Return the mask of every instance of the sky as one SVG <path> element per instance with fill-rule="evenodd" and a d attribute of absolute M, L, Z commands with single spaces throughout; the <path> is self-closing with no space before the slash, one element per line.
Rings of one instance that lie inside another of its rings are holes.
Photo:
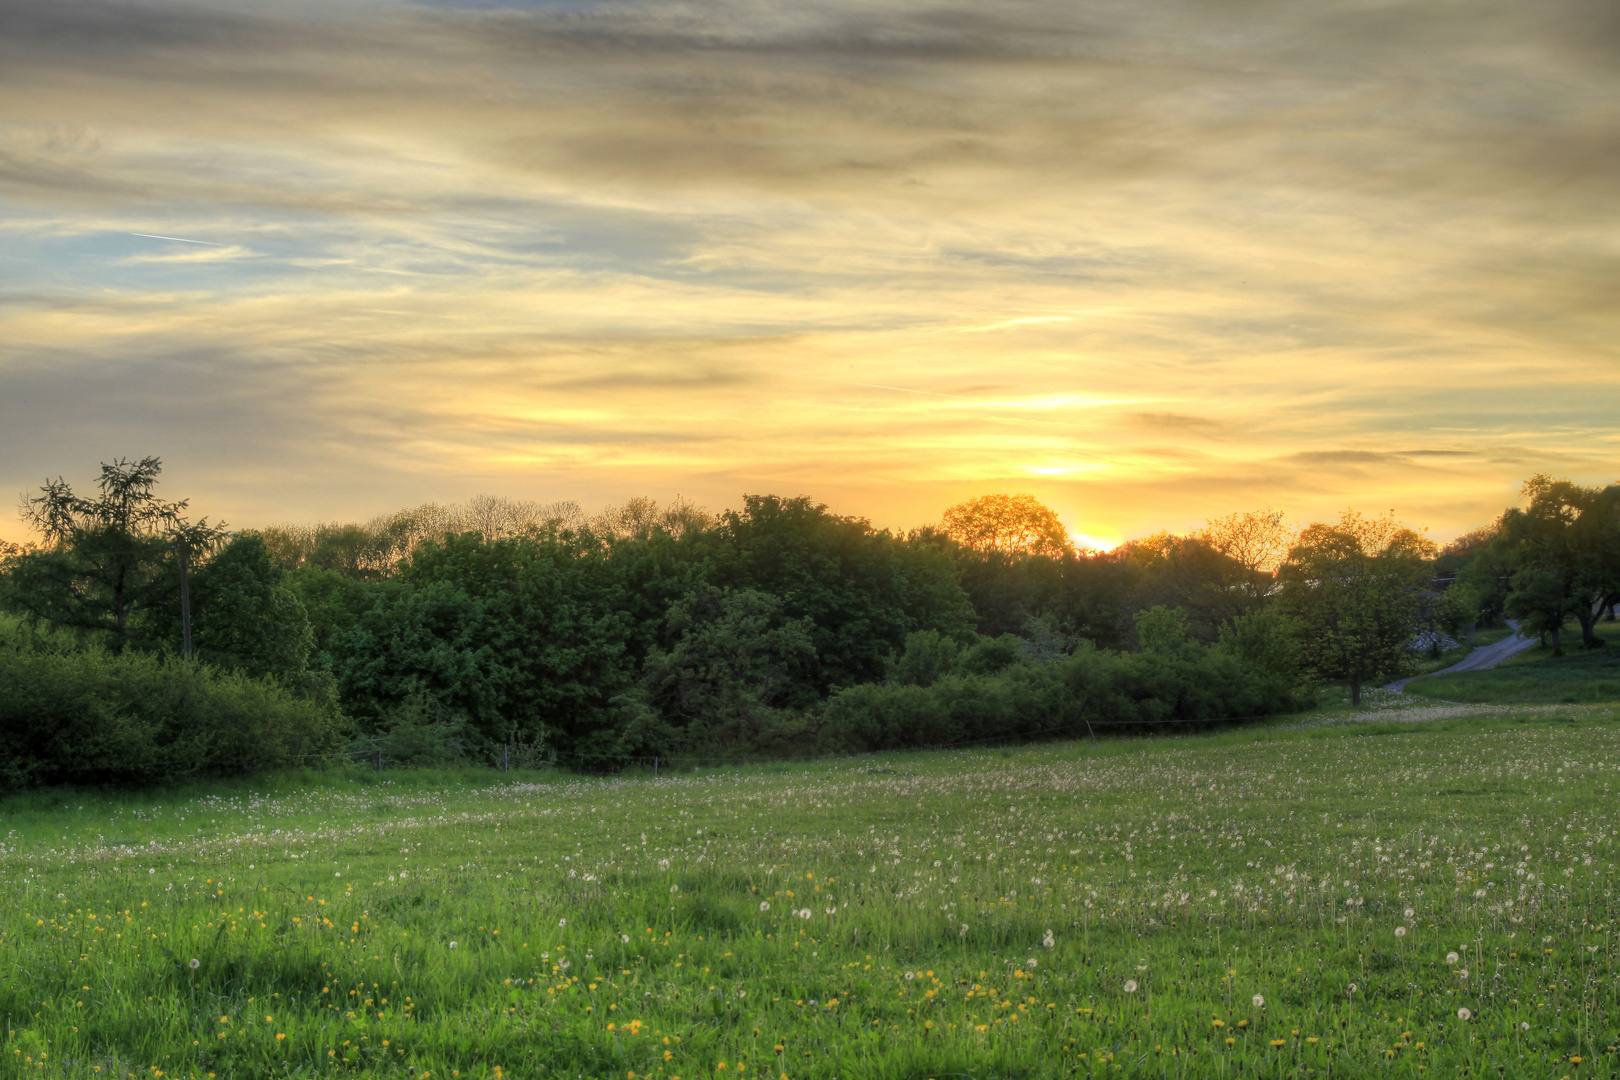
<path fill-rule="evenodd" d="M 1265 506 L 1300 522 L 1387 510 L 1441 539 L 1494 518 L 1533 472 L 1609 484 L 1620 445 L 1620 8 L 1608 1 L 1172 0 L 755 0 L 401 4 L 359 0 L 192 4 L 9 0 L 0 7 L 0 494 L 22 493 L 57 475 L 88 485 L 101 461 L 157 454 L 166 463 L 162 493 L 235 526 L 366 518 L 407 505 L 493 494 L 598 507 L 639 495 L 734 507 L 745 493 L 804 494 L 888 528 L 935 522 L 945 506 L 987 492 L 1033 492 L 1077 535 L 1100 544 Z M 0 538 L 23 534 L 0 506 Z"/>

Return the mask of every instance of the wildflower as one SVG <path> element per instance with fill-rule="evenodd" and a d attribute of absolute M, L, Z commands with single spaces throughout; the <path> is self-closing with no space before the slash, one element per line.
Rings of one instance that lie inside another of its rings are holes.
<path fill-rule="evenodd" d="M 191 958 L 188 965 L 193 970 L 200 968 L 200 960 L 197 958 Z"/>
<path fill-rule="evenodd" d="M 1280 1049 L 1286 1045 L 1286 1041 L 1281 1039 L 1271 1040 L 1270 1045 L 1274 1048 Z"/>
<path fill-rule="evenodd" d="M 680 890 L 678 885 L 671 885 L 668 891 L 672 894 L 676 893 Z"/>
<path fill-rule="evenodd" d="M 1026 962 L 1026 966 L 1032 970 L 1037 967 L 1037 960 L 1034 958 L 1029 958 Z"/>
<path fill-rule="evenodd" d="M 1394 931 L 1395 936 L 1398 938 L 1406 936 L 1407 932 L 1407 928 L 1404 926 L 1397 926 Z"/>
<path fill-rule="evenodd" d="M 1263 996 L 1259 994 L 1255 994 L 1252 998 L 1253 1005 L 1257 1008 L 1263 1008 L 1265 1004 L 1265 1000 Z"/>
<path fill-rule="evenodd" d="M 1462 1007 L 1457 1010 L 1457 1015 L 1459 1019 L 1466 1021 L 1472 1019 L 1472 1013 L 1468 1008 Z"/>
<path fill-rule="evenodd" d="M 559 928 L 567 927 L 567 922 L 565 918 L 559 918 L 558 923 Z"/>
<path fill-rule="evenodd" d="M 1457 972 L 1458 977 L 1465 980 L 1470 976 L 1467 968 L 1461 968 Z"/>
<path fill-rule="evenodd" d="M 629 934 L 621 934 L 620 937 L 621 943 L 628 943 L 630 939 Z"/>
<path fill-rule="evenodd" d="M 1457 952 L 1453 951 L 1446 954 L 1446 962 L 1449 964 L 1454 964 L 1458 962 L 1459 956 Z"/>
<path fill-rule="evenodd" d="M 808 920 L 812 915 L 811 909 L 803 908 L 797 912 L 798 917 L 804 920 Z"/>
<path fill-rule="evenodd" d="M 1047 929 L 1041 943 L 1043 947 L 1049 948 L 1053 948 L 1055 944 L 1055 939 L 1052 929 Z"/>
<path fill-rule="evenodd" d="M 1530 1025 L 1526 1022 L 1521 1022 L 1520 1027 L 1520 1031 L 1527 1031 L 1530 1029 Z"/>
<path fill-rule="evenodd" d="M 1406 908 L 1404 911 L 1404 916 L 1407 920 L 1413 918 L 1414 914 L 1414 910 L 1411 908 Z"/>
<path fill-rule="evenodd" d="M 1347 991 L 1350 995 L 1356 993 L 1357 989 L 1357 984 L 1351 982 L 1348 986 Z"/>
<path fill-rule="evenodd" d="M 448 945 L 449 949 L 453 950 L 457 948 L 457 941 L 450 941 Z"/>
<path fill-rule="evenodd" d="M 1125 993 L 1134 993 L 1138 988 L 1138 983 L 1134 980 L 1126 980 L 1122 987 Z"/>
<path fill-rule="evenodd" d="M 768 901 L 762 901 L 759 905 L 759 909 L 761 912 L 765 912 L 769 910 L 771 905 Z"/>
<path fill-rule="evenodd" d="M 825 908 L 825 914 L 830 916 L 835 914 L 837 910 L 836 906 L 832 907 Z"/>

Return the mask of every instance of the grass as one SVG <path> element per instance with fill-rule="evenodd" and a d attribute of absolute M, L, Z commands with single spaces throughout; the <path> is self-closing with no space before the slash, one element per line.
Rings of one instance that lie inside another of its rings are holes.
<path fill-rule="evenodd" d="M 1407 685 L 1407 692 L 1423 697 L 1473 703 L 1563 703 L 1620 701 L 1620 624 L 1599 623 L 1597 632 L 1605 647 L 1588 651 L 1581 648 L 1578 624 L 1564 632 L 1566 655 L 1558 657 L 1549 646 L 1533 646 L 1492 669 L 1422 678 Z"/>
<path fill-rule="evenodd" d="M 555 774 L 321 774 L 160 794 L 36 793 L 0 802 L 0 1000 L 3 1076 L 717 1077 L 874 1077 L 1611 1075 L 1616 1068 L 1616 848 L 1620 729 L 1612 709 L 1497 710 L 1475 717 L 1451 711 L 1355 713 L 1205 736 L 871 758 L 639 779 L 584 780 Z"/>

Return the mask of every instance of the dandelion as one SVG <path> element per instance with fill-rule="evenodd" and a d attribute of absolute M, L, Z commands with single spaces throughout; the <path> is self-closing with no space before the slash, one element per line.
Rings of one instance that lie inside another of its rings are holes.
<path fill-rule="evenodd" d="M 1472 1019 L 1472 1013 L 1468 1008 L 1462 1007 L 1457 1010 L 1457 1015 L 1460 1020 L 1466 1021 Z"/>
<path fill-rule="evenodd" d="M 193 970 L 200 968 L 200 959 L 196 958 L 189 959 L 188 966 Z"/>
<path fill-rule="evenodd" d="M 1520 1027 L 1520 1031 L 1527 1031 L 1530 1029 L 1530 1025 L 1526 1022 L 1521 1022 Z"/>
<path fill-rule="evenodd" d="M 1453 951 L 1446 954 L 1446 962 L 1449 964 L 1455 964 L 1459 961 L 1459 956 L 1457 952 Z"/>
<path fill-rule="evenodd" d="M 664 858 L 659 860 L 658 865 L 661 870 L 668 870 L 670 866 L 670 859 Z"/>
<path fill-rule="evenodd" d="M 671 885 L 669 889 L 669 893 L 674 894 L 680 891 L 678 885 Z"/>
<path fill-rule="evenodd" d="M 759 911 L 764 912 L 769 911 L 771 906 L 768 901 L 762 901 L 759 905 Z"/>
<path fill-rule="evenodd" d="M 630 939 L 629 935 L 621 933 L 620 937 L 621 943 L 628 943 Z"/>
<path fill-rule="evenodd" d="M 1350 983 L 1347 989 L 1347 993 L 1352 994 L 1356 993 L 1358 988 L 1356 983 Z"/>
<path fill-rule="evenodd" d="M 448 943 L 448 947 L 450 950 L 454 950 L 458 947 L 458 943 L 452 940 Z"/>
<path fill-rule="evenodd" d="M 739 989 L 737 992 L 737 997 L 742 998 L 746 997 L 747 990 L 743 989 Z"/>
<path fill-rule="evenodd" d="M 1412 919 L 1414 915 L 1414 909 L 1410 908 L 1406 908 L 1404 911 L 1404 917 L 1407 919 Z"/>
<path fill-rule="evenodd" d="M 1459 978 L 1466 980 L 1469 976 L 1468 969 L 1462 968 L 1457 971 Z"/>
<path fill-rule="evenodd" d="M 1037 960 L 1033 957 L 1026 960 L 1026 966 L 1033 971 L 1037 966 Z"/>
<path fill-rule="evenodd" d="M 1406 936 L 1407 932 L 1407 928 L 1404 926 L 1397 926 L 1394 931 L 1394 935 L 1398 938 Z"/>
<path fill-rule="evenodd" d="M 967 924 L 960 924 L 958 933 L 960 937 L 965 937 L 970 928 Z"/>
<path fill-rule="evenodd" d="M 1052 948 L 1055 946 L 1055 939 L 1052 929 L 1047 929 L 1041 943 L 1043 947 Z"/>
<path fill-rule="evenodd" d="M 914 973 L 907 971 L 904 976 L 907 982 L 913 981 L 916 977 Z"/>
<path fill-rule="evenodd" d="M 1125 993 L 1134 993 L 1138 988 L 1138 983 L 1134 980 L 1126 980 L 1122 987 Z"/>
<path fill-rule="evenodd" d="M 1253 1005 L 1257 1008 L 1263 1008 L 1265 1004 L 1265 1000 L 1263 996 L 1259 994 L 1255 994 L 1252 998 Z"/>
<path fill-rule="evenodd" d="M 559 928 L 564 928 L 567 924 L 567 920 L 564 918 L 560 918 L 558 921 Z"/>
<path fill-rule="evenodd" d="M 807 920 L 811 918 L 812 914 L 811 910 L 807 908 L 802 908 L 797 913 L 798 917 L 803 920 Z"/>

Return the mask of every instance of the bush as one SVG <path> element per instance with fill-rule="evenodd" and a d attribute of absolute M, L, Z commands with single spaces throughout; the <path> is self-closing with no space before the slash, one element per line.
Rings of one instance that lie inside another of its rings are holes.
<path fill-rule="evenodd" d="M 1122 655 L 1084 646 L 1070 656 L 1044 664 L 1021 662 L 992 673 L 976 673 L 960 665 L 923 686 L 916 681 L 858 685 L 835 694 L 828 703 L 819 732 L 822 750 L 855 752 L 1029 737 L 1085 736 L 1088 731 L 1122 733 L 1178 731 L 1288 711 L 1307 704 L 1295 680 L 1242 662 L 1228 650 L 1207 648 L 1188 641 L 1170 649 Z M 895 669 L 918 672 L 925 654 L 938 652 L 936 641 L 917 639 L 911 661 L 901 658 Z"/>
<path fill-rule="evenodd" d="M 239 774 L 299 763 L 338 745 L 339 714 L 273 683 L 169 657 L 132 653 L 113 655 L 97 650 L 78 651 L 20 643 L 0 643 L 0 786 L 13 788 L 45 784 L 151 784 L 197 777 Z"/>

